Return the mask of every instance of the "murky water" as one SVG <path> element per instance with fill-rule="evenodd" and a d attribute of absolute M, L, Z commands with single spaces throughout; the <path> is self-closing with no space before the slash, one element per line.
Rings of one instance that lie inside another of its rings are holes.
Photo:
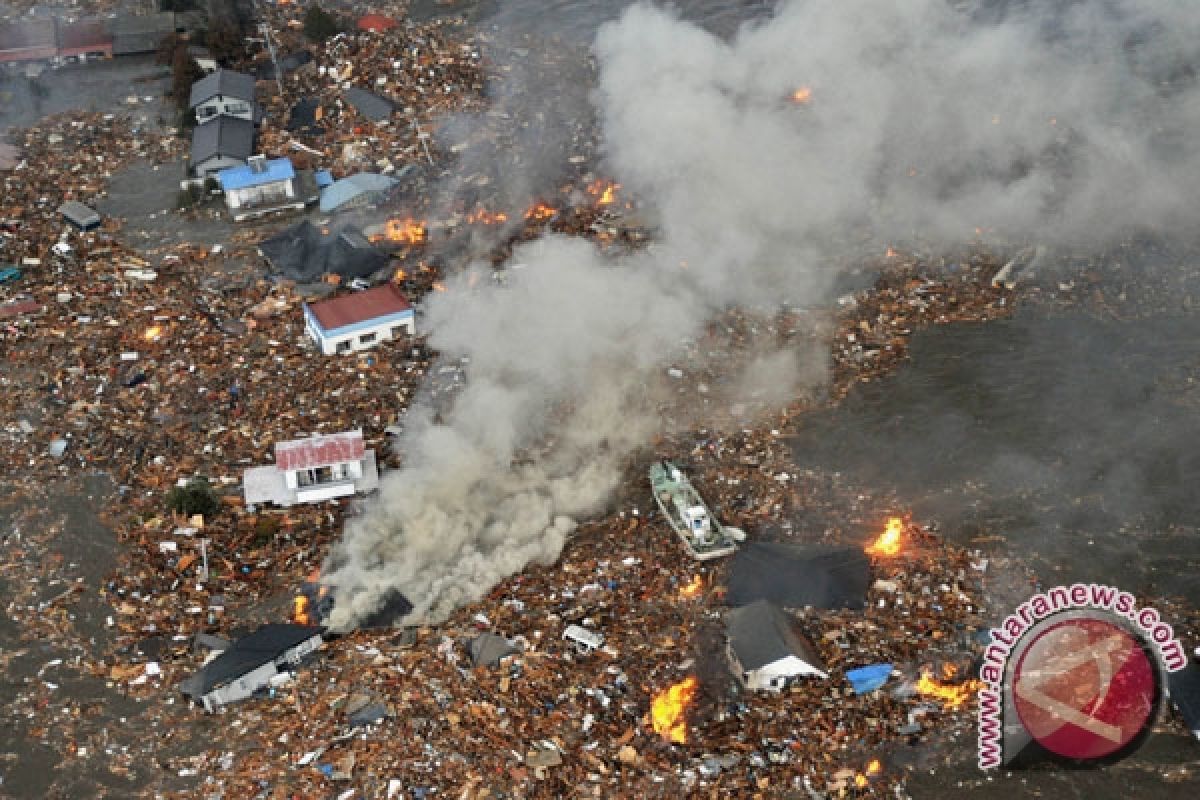
<path fill-rule="evenodd" d="M 838 409 L 806 419 L 793 449 L 800 465 L 841 471 L 867 486 L 894 487 L 920 517 L 939 521 L 946 536 L 965 545 L 1014 551 L 1033 560 L 1045 580 L 1111 580 L 1131 589 L 1157 595 L 1180 595 L 1200 603 L 1200 537 L 1195 534 L 1200 515 L 1200 450 L 1200 316 L 1170 317 L 1131 322 L 1100 320 L 1080 314 L 1057 317 L 1029 316 L 978 326 L 949 326 L 925 330 L 914 337 L 911 363 L 887 379 L 858 386 Z"/>

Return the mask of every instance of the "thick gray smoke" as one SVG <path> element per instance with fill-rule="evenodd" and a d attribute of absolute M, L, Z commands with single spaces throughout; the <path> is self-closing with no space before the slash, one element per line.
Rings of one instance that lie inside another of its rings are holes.
<path fill-rule="evenodd" d="M 437 621 L 528 564 L 555 560 L 575 519 L 604 507 L 625 458 L 660 427 L 651 385 L 674 351 L 718 310 L 731 305 L 821 301 L 849 249 L 907 238 L 959 243 L 976 235 L 1074 244 L 1105 241 L 1142 226 L 1171 227 L 1187 220 L 1200 198 L 1200 104 L 1192 71 L 1200 18 L 1186 3 L 1144 0 L 1043 4 L 1044 9 L 989 17 L 958 12 L 941 0 L 912 0 L 891 4 L 826 0 L 797 0 L 782 4 L 774 18 L 724 41 L 662 9 L 638 4 L 600 31 L 594 47 L 601 69 L 595 99 L 614 176 L 655 208 L 662 222 L 660 241 L 648 252 L 612 265 L 584 242 L 552 237 L 520 250 L 507 286 L 465 275 L 428 303 L 430 343 L 448 357 L 469 357 L 466 389 L 440 417 L 416 408 L 403 443 L 406 468 L 386 478 L 381 499 L 348 526 L 325 571 L 335 590 L 334 627 L 350 628 L 398 589 L 414 603 L 416 617 Z"/>

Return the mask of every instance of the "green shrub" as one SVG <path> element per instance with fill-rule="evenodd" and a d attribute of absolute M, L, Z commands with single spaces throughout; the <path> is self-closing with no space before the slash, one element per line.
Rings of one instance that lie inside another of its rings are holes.
<path fill-rule="evenodd" d="M 196 477 L 187 482 L 184 486 L 177 486 L 171 489 L 167 496 L 168 507 L 174 512 L 182 514 L 189 517 L 198 514 L 208 517 L 213 516 L 221 504 L 206 478 Z"/>

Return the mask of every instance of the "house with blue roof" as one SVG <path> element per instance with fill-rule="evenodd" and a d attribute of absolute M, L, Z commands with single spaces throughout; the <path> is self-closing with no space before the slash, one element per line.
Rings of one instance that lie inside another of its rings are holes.
<path fill-rule="evenodd" d="M 297 174 L 289 158 L 268 159 L 261 155 L 249 157 L 246 165 L 222 170 L 217 173 L 217 179 L 224 193 L 226 203 L 236 222 L 269 212 L 291 208 L 302 211 L 307 201 L 297 190 Z"/>

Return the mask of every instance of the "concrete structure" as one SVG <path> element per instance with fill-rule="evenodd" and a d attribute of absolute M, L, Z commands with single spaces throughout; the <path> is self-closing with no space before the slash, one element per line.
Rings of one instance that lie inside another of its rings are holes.
<path fill-rule="evenodd" d="M 296 173 L 290 160 L 286 158 L 268 160 L 262 155 L 249 158 L 246 165 L 223 170 L 217 173 L 217 179 L 224 193 L 226 203 L 236 222 L 264 213 L 289 208 L 303 210 L 306 201 L 297 194 Z"/>
<path fill-rule="evenodd" d="M 745 688 L 752 690 L 780 691 L 786 687 L 789 681 L 802 676 L 828 677 L 819 654 L 811 642 L 806 638 L 793 617 L 767 601 L 760 601 L 726 613 L 727 652 L 734 675 Z"/>
<path fill-rule="evenodd" d="M 210 123 L 197 126 L 193 131 L 189 165 L 195 180 L 202 181 L 209 177 L 214 177 L 222 170 L 245 165 L 254 151 L 255 129 L 254 123 L 244 119 L 229 117 L 221 117 Z"/>
<path fill-rule="evenodd" d="M 180 685 L 181 693 L 211 713 L 225 705 L 251 697 L 255 692 L 267 688 L 277 676 L 289 672 L 306 656 L 320 648 L 323 641 L 323 627 L 289 624 L 269 624 L 261 627 L 253 633 L 235 642 Z"/>
<path fill-rule="evenodd" d="M 192 85 L 190 96 L 190 107 L 196 116 L 197 122 L 201 126 L 223 117 L 233 117 L 253 122 L 257 121 L 258 114 L 255 99 L 255 80 L 254 76 L 223 69 L 218 69 Z"/>
<path fill-rule="evenodd" d="M 403 335 L 415 335 L 415 313 L 411 305 L 395 284 L 389 282 L 371 289 L 348 294 L 304 306 L 306 330 L 325 355 L 343 354 L 371 348 L 381 342 L 396 339 Z"/>
<path fill-rule="evenodd" d="M 361 430 L 314 436 L 305 439 L 277 442 L 275 446 L 275 465 L 251 468 L 244 472 L 243 488 L 245 501 L 249 506 L 268 502 L 285 507 L 300 503 L 313 503 L 374 490 L 378 485 L 379 479 L 374 450 L 365 449 Z"/>

